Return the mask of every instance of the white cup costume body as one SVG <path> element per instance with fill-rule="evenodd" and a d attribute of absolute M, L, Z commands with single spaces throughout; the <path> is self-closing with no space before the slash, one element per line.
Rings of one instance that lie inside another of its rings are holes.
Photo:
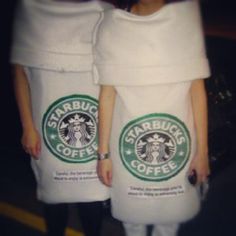
<path fill-rule="evenodd" d="M 95 86 L 92 80 L 92 34 L 102 11 L 107 8 L 111 8 L 111 5 L 96 1 L 81 3 L 70 3 L 41 0 L 22 0 L 19 6 L 16 17 L 14 31 L 14 39 L 11 59 L 12 63 L 23 65 L 29 82 L 32 102 L 33 117 L 36 127 L 41 135 L 42 149 L 38 160 L 32 160 L 32 165 L 37 181 L 37 194 L 39 199 L 48 203 L 101 201 L 109 198 L 108 189 L 100 183 L 96 174 L 97 130 L 97 110 L 98 86 Z"/>
<path fill-rule="evenodd" d="M 118 9 L 109 10 L 103 15 L 94 40 L 95 63 L 94 70 L 94 78 L 96 83 L 114 86 L 117 92 L 114 112 L 110 146 L 110 151 L 113 164 L 113 178 L 111 190 L 112 212 L 114 217 L 125 222 L 140 224 L 167 224 L 183 222 L 192 218 L 198 213 L 200 206 L 200 201 L 197 189 L 188 182 L 187 175 L 190 163 L 196 152 L 196 138 L 190 92 L 192 80 L 209 77 L 209 67 L 205 52 L 205 48 L 198 2 L 193 0 L 166 5 L 156 13 L 148 16 L 138 16 Z"/>

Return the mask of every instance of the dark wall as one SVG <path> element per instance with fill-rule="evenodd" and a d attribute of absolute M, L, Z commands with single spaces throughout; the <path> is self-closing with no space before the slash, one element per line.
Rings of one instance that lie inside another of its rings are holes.
<path fill-rule="evenodd" d="M 12 88 L 11 69 L 9 63 L 9 54 L 11 42 L 11 31 L 13 19 L 14 9 L 15 9 L 16 1 L 12 0 L 4 1 L 4 3 L 1 3 L 1 19 L 0 36 L 1 40 L 0 47 L 0 105 L 1 109 L 0 116 L 0 148 L 11 147 L 18 147 L 19 145 L 20 129 L 18 113 L 16 107 Z"/>

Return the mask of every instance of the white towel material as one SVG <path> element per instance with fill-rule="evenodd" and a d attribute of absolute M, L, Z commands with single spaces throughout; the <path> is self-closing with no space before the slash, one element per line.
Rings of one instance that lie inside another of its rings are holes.
<path fill-rule="evenodd" d="M 102 84 L 121 85 L 147 85 L 190 80 L 198 78 L 204 78 L 209 76 L 209 71 L 208 62 L 205 55 L 205 51 L 201 20 L 199 10 L 198 1 L 194 0 L 190 0 L 166 5 L 156 13 L 146 16 L 139 16 L 120 10 L 111 10 L 104 14 L 102 23 L 97 31 L 96 41 L 94 49 L 96 54 L 94 71 L 95 81 Z M 116 74 L 113 73 L 115 67 Z"/>
<path fill-rule="evenodd" d="M 42 149 L 38 160 L 32 160 L 32 165 L 37 181 L 37 198 L 48 203 L 83 202 L 101 201 L 109 198 L 109 191 L 99 180 L 96 172 L 97 128 L 97 109 L 98 87 L 93 84 L 91 71 L 92 63 L 92 32 L 100 17 L 101 12 L 106 8 L 111 8 L 111 5 L 95 1 L 84 3 L 72 3 L 52 2 L 44 0 L 22 0 L 18 10 L 15 23 L 11 62 L 24 66 L 30 87 L 34 123 L 41 136 Z"/>
<path fill-rule="evenodd" d="M 165 5 L 160 11 L 149 16 L 138 16 L 119 10 L 110 10 L 105 13 L 97 31 L 96 41 L 94 46 L 95 58 L 94 76 L 98 83 L 108 85 L 113 85 L 117 92 L 114 112 L 110 146 L 111 157 L 113 162 L 113 179 L 111 191 L 112 213 L 115 218 L 125 222 L 147 224 L 162 224 L 179 223 L 189 220 L 197 214 L 200 208 L 200 201 L 197 189 L 188 182 L 188 171 L 190 164 L 196 153 L 196 134 L 192 109 L 190 89 L 193 80 L 209 76 L 209 69 L 204 46 L 200 20 L 198 2 L 193 0 Z"/>
<path fill-rule="evenodd" d="M 18 7 L 15 22 L 13 35 L 14 41 L 12 47 L 11 61 L 15 63 L 19 63 L 34 67 L 53 70 L 74 71 L 91 71 L 91 66 L 93 61 L 92 56 L 92 48 L 91 44 L 92 40 L 92 34 L 94 27 L 100 16 L 101 12 L 105 9 L 113 8 L 110 4 L 104 2 L 96 1 L 80 3 L 50 1 L 46 0 L 22 0 Z"/>

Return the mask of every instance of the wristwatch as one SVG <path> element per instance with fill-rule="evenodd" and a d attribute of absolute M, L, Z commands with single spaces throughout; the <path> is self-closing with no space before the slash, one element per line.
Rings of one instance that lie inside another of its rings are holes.
<path fill-rule="evenodd" d="M 109 153 L 97 153 L 97 159 L 100 160 L 104 160 L 109 158 Z"/>

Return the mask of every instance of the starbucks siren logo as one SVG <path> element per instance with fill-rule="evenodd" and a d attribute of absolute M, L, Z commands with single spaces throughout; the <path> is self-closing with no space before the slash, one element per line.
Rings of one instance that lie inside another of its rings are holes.
<path fill-rule="evenodd" d="M 128 123 L 124 128 L 120 137 L 120 155 L 123 163 L 130 173 L 141 179 L 149 181 L 161 181 L 169 179 L 176 175 L 183 169 L 189 158 L 191 142 L 189 133 L 184 123 L 183 123 L 177 118 L 168 114 L 149 114 Z"/>
<path fill-rule="evenodd" d="M 49 107 L 44 116 L 43 121 L 43 134 L 44 140 L 46 144 L 49 149 L 55 156 L 63 161 L 68 162 L 76 163 L 83 162 L 87 162 L 92 160 L 96 158 L 97 146 L 97 132 L 98 102 L 93 98 L 89 96 L 83 95 L 74 95 L 62 98 L 56 101 Z"/>

